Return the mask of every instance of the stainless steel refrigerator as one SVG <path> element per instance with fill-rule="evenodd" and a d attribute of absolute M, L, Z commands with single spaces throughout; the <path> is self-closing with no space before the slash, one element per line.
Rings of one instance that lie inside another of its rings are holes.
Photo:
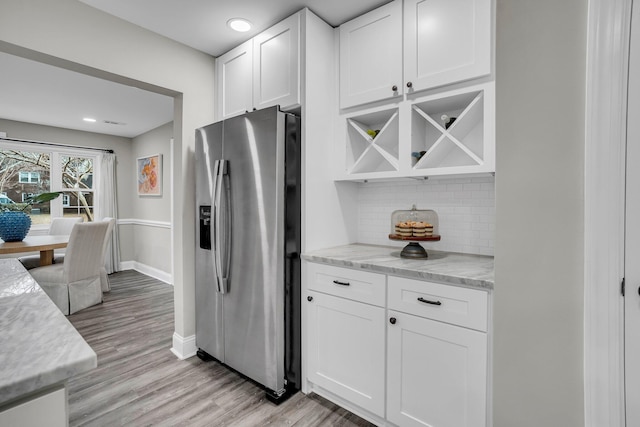
<path fill-rule="evenodd" d="M 197 129 L 195 154 L 197 219 L 196 234 L 196 343 L 199 357 L 206 360 L 209 355 L 265 387 L 268 397 L 276 402 L 287 396 L 286 392 L 300 388 L 300 160 L 300 117 L 278 111 L 278 107 L 272 107 L 222 121 Z"/>

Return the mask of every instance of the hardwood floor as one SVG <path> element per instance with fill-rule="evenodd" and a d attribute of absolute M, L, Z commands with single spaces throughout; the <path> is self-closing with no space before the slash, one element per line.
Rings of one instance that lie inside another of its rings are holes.
<path fill-rule="evenodd" d="M 314 394 L 306 396 L 299 392 L 277 407 L 265 399 L 263 390 L 250 381 L 214 361 L 206 363 L 195 357 L 182 361 L 170 352 L 174 328 L 173 287 L 134 271 L 123 271 L 109 276 L 113 291 L 105 294 L 104 303 L 67 317 L 98 355 L 98 368 L 73 378 L 68 382 L 69 396 L 70 426 L 284 426 L 372 426 L 368 422 Z"/>

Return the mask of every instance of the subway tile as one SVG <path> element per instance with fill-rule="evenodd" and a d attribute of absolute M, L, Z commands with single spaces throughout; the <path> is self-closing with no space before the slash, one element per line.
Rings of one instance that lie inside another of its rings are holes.
<path fill-rule="evenodd" d="M 390 245 L 400 247 L 404 244 L 390 241 L 387 236 L 391 230 L 390 216 L 393 211 L 399 209 L 408 210 L 414 204 L 420 209 L 433 209 L 438 213 L 443 240 L 439 242 L 429 242 L 422 244 L 426 248 L 486 255 L 493 255 L 495 223 L 495 196 L 493 176 L 479 178 L 457 178 L 435 179 L 423 182 L 371 183 L 359 185 L 357 198 L 358 208 L 358 240 L 363 243 Z"/>

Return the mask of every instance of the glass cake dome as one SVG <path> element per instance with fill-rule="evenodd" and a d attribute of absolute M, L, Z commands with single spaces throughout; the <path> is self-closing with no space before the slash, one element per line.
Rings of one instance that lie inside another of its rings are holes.
<path fill-rule="evenodd" d="M 428 258 L 426 250 L 417 242 L 424 241 L 440 241 L 438 218 L 437 213 L 433 210 L 418 210 L 414 204 L 411 210 L 397 210 L 392 213 L 389 239 L 394 240 L 406 241 L 411 242 L 401 251 L 401 257 L 406 258 Z"/>

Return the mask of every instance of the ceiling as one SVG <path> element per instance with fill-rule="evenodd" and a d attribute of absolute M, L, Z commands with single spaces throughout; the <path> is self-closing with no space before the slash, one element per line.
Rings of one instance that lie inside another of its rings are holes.
<path fill-rule="evenodd" d="M 0 52 L 0 67 L 2 74 L 0 81 L 0 118 L 5 119 L 132 138 L 173 120 L 173 98 L 44 64 Z M 128 0 L 79 0 L 84 3 L 154 32 L 214 56 L 218 56 L 304 7 L 308 7 L 332 26 L 337 26 L 391 0 Z M 233 17 L 245 18 L 253 24 L 252 31 L 238 34 L 227 27 L 226 22 Z M 96 118 L 95 124 L 82 121 L 84 117 Z"/>
<path fill-rule="evenodd" d="M 129 86 L 116 83 L 0 52 L 0 68 L 2 72 L 0 80 L 0 118 L 17 121 L 132 138 L 173 120 L 173 98 Z M 86 117 L 96 119 L 96 123 L 89 123 L 82 120 Z"/>
<path fill-rule="evenodd" d="M 134 0 L 79 0 L 84 3 L 142 27 L 217 57 L 301 9 L 307 7 L 331 25 L 335 27 L 351 19 L 390 1 L 391 0 Z M 251 31 L 244 33 L 237 33 L 226 26 L 228 20 L 236 17 L 247 19 L 254 25 Z"/>

